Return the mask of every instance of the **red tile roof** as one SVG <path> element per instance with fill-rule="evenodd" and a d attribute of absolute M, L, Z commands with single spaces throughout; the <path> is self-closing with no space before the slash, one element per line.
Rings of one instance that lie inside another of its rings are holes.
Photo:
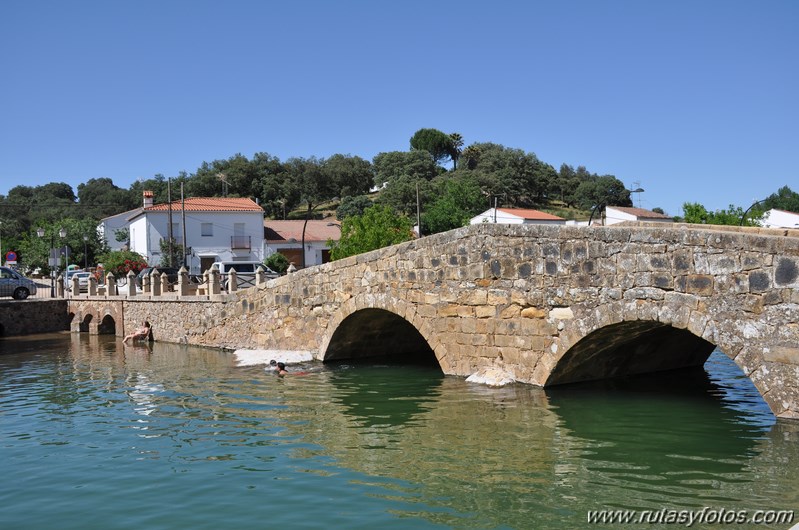
<path fill-rule="evenodd" d="M 497 210 L 502 212 L 520 217 L 524 219 L 533 220 L 564 220 L 563 218 L 533 209 L 523 209 L 501 208 L 497 208 Z"/>
<path fill-rule="evenodd" d="M 633 215 L 640 219 L 644 218 L 653 219 L 671 219 L 671 217 L 667 215 L 641 208 L 631 207 L 609 206 L 607 208 L 612 208 L 618 211 L 629 214 L 629 215 Z"/>
<path fill-rule="evenodd" d="M 250 198 L 212 198 L 197 197 L 185 199 L 185 211 L 226 212 L 250 211 L 257 212 L 261 212 L 264 210 Z M 144 212 L 157 211 L 167 211 L 169 207 L 168 203 L 163 203 L 144 208 Z M 181 200 L 172 201 L 172 211 L 181 210 L 182 206 Z"/>
<path fill-rule="evenodd" d="M 297 242 L 302 241 L 302 235 L 304 220 L 264 220 L 265 232 L 265 238 L 268 242 L 277 243 L 285 243 L 293 239 Z M 330 239 L 337 241 L 340 239 L 340 222 L 332 218 L 319 220 L 309 220 L 305 230 L 305 241 L 326 241 Z"/>

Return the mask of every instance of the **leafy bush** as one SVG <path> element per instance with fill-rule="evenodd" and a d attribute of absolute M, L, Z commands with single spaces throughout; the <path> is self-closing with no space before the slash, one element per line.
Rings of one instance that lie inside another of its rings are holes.
<path fill-rule="evenodd" d="M 275 252 L 264 260 L 264 264 L 268 267 L 274 271 L 282 274 L 285 273 L 290 263 L 287 257 L 282 254 L 278 252 Z"/>
<path fill-rule="evenodd" d="M 140 271 L 148 266 L 146 259 L 137 253 L 130 251 L 111 251 L 99 258 L 103 264 L 105 272 L 109 272 L 113 274 L 115 278 L 120 279 L 126 277 L 129 271 L 133 271 L 134 274 L 138 274 Z"/>

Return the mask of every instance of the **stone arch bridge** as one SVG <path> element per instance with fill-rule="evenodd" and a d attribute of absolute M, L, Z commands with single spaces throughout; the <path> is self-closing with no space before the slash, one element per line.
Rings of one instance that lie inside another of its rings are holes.
<path fill-rule="evenodd" d="M 733 360 L 753 382 L 777 417 L 799 418 L 799 232 L 681 225 L 589 227 L 483 224 L 471 226 L 300 271 L 256 287 L 227 294 L 207 296 L 116 297 L 72 299 L 69 304 L 73 331 L 114 329 L 119 336 L 145 319 L 153 322 L 155 339 L 236 349 L 310 350 L 317 359 L 326 360 L 389 354 L 431 353 L 446 374 L 466 376 L 482 371 L 500 372 L 519 382 L 544 386 L 701 365 L 716 346 Z"/>

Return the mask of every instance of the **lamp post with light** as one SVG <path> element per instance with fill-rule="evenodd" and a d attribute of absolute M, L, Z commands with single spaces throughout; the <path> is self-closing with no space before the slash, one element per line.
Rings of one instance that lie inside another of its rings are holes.
<path fill-rule="evenodd" d="M 49 254 L 48 264 L 50 268 L 51 286 L 51 298 L 55 298 L 55 287 L 54 282 L 57 264 L 59 260 L 56 256 L 55 247 L 55 233 L 51 233 L 50 247 Z M 61 239 L 65 238 L 67 234 L 66 229 L 62 227 L 59 230 L 58 234 Z M 43 238 L 46 233 L 44 228 L 38 228 L 36 232 L 38 237 Z"/>
<path fill-rule="evenodd" d="M 86 270 L 88 267 L 88 259 L 87 248 L 88 236 L 84 234 L 83 238 L 84 244 L 84 269 Z"/>

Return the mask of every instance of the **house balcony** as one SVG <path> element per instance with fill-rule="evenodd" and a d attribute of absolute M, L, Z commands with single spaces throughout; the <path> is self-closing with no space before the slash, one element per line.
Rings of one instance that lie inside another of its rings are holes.
<path fill-rule="evenodd" d="M 230 248 L 233 250 L 251 250 L 251 236 L 231 236 L 231 243 Z"/>

